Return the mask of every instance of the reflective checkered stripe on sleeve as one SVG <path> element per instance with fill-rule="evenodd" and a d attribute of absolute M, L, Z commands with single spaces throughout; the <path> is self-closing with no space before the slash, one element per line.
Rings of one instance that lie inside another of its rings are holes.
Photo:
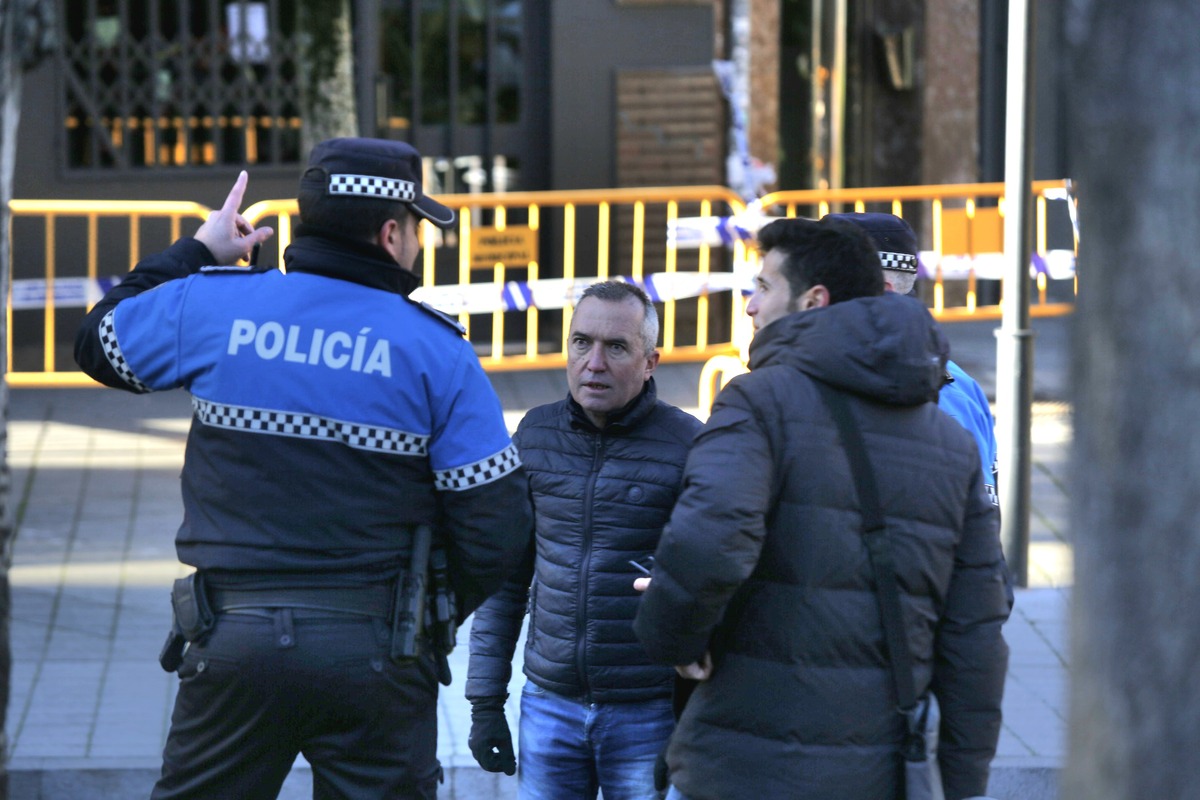
<path fill-rule="evenodd" d="M 106 314 L 101 321 L 99 326 L 100 340 L 105 356 L 115 371 L 126 383 L 137 391 L 143 393 L 151 391 L 136 375 L 128 363 L 118 343 L 113 320 L 115 309 Z"/>
<path fill-rule="evenodd" d="M 248 407 L 217 403 L 193 397 L 193 406 L 196 418 L 205 425 L 248 432 L 338 442 L 356 449 L 408 456 L 427 456 L 428 437 L 395 429 L 331 419 L 319 415 Z"/>
<path fill-rule="evenodd" d="M 493 482 L 516 470 L 522 464 L 515 446 L 511 444 L 503 450 L 475 463 L 449 469 L 434 471 L 436 489 L 443 491 L 461 491 Z"/>

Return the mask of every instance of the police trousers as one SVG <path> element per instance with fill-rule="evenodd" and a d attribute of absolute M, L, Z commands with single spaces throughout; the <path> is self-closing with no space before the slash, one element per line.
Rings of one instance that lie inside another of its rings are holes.
<path fill-rule="evenodd" d="M 212 633 L 202 642 L 190 644 L 178 671 L 180 682 L 164 753 L 162 775 L 152 794 L 153 800 L 192 798 L 276 798 L 298 754 L 303 754 L 312 768 L 315 800 L 369 799 L 434 800 L 441 771 L 437 758 L 437 684 L 434 658 L 427 652 L 414 662 L 400 665 L 389 658 L 391 630 L 385 619 L 302 609 L 249 609 L 219 613 Z"/>

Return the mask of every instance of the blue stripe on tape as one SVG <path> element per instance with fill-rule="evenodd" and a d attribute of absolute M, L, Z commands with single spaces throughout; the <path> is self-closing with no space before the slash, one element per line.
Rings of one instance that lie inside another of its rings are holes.
<path fill-rule="evenodd" d="M 716 220 L 716 229 L 723 245 L 727 247 L 731 246 L 733 242 L 733 238 L 729 232 L 728 228 L 729 218 L 723 217 Z"/>
<path fill-rule="evenodd" d="M 516 310 L 523 310 L 518 304 L 512 293 L 512 287 L 514 282 L 506 282 L 503 286 L 501 292 L 501 302 L 502 306 L 505 311 Z"/>
<path fill-rule="evenodd" d="M 654 284 L 653 275 L 646 275 L 642 282 L 644 290 L 653 302 L 659 302 L 662 300 L 657 289 Z"/>

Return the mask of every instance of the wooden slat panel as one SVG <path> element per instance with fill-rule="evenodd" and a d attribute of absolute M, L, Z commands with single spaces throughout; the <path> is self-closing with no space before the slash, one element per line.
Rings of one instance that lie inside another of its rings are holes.
<path fill-rule="evenodd" d="M 725 110 L 717 82 L 710 69 L 699 67 L 618 72 L 616 79 L 617 128 L 615 139 L 616 184 L 621 187 L 724 184 L 723 150 Z M 645 273 L 659 272 L 665 267 L 666 209 L 660 206 L 645 209 L 645 229 L 642 245 Z M 613 273 L 629 274 L 633 249 L 633 210 L 627 207 L 617 207 L 613 216 Z M 696 209 L 679 210 L 681 216 L 698 213 Z"/>

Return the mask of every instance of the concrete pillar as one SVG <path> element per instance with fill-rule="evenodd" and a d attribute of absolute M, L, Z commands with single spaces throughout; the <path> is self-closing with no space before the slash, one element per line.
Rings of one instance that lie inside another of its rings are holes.
<path fill-rule="evenodd" d="M 930 184 L 974 182 L 978 178 L 980 25 L 978 0 L 927 0 L 923 31 L 924 76 L 921 132 L 922 152 L 921 183 Z"/>

